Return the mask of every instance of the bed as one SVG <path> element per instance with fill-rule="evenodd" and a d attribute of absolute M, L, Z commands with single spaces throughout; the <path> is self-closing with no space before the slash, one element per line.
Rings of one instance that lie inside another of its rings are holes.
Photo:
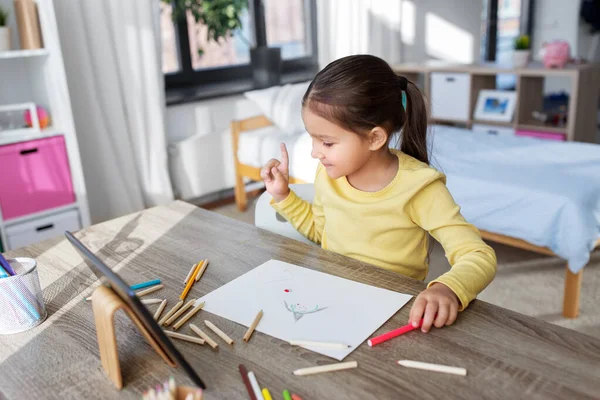
<path fill-rule="evenodd" d="M 446 174 L 448 187 L 466 219 L 479 228 L 484 239 L 548 255 L 557 256 L 567 260 L 563 304 L 563 317 L 577 318 L 583 269 L 589 260 L 590 254 L 600 243 L 600 145 L 575 142 L 558 142 L 517 136 L 487 135 L 460 128 L 437 125 L 432 127 L 430 146 L 433 166 Z M 286 142 L 290 156 L 290 183 L 309 183 L 313 181 L 318 162 L 310 157 L 311 141 L 307 133 L 283 134 L 263 115 L 236 122 L 231 124 L 236 176 L 235 198 L 238 208 L 243 211 L 248 203 L 244 185 L 244 179 L 260 181 L 260 168 L 271 158 L 279 156 L 279 143 Z"/>

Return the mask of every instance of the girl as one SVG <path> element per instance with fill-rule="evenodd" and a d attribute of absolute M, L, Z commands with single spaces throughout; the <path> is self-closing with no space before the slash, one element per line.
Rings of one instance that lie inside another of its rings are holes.
<path fill-rule="evenodd" d="M 409 323 L 417 326 L 423 317 L 422 332 L 428 332 L 433 325 L 439 328 L 453 323 L 458 315 L 492 280 L 496 271 L 495 252 L 483 242 L 477 229 L 465 221 L 445 185 L 445 175 L 430 167 L 427 149 L 427 113 L 423 95 L 415 84 L 395 74 L 385 60 L 369 55 L 354 55 L 334 61 L 316 75 L 303 97 L 302 116 L 306 129 L 312 138 L 312 156 L 320 161 L 314 182 L 315 196 L 312 204 L 299 198 L 289 189 L 288 156 L 285 144 L 281 145 L 281 161 L 271 159 L 260 172 L 268 192 L 273 198 L 271 205 L 302 234 L 324 248 L 423 281 L 427 274 L 428 233 L 441 243 L 452 269 L 429 284 L 426 290 L 419 294 L 410 312 Z M 389 144 L 393 135 L 401 131 L 399 150 L 390 149 Z"/>

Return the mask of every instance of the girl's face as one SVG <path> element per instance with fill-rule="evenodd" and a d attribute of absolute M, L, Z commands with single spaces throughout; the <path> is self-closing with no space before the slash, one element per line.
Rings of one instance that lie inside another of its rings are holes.
<path fill-rule="evenodd" d="M 314 113 L 309 109 L 305 107 L 302 110 L 302 116 L 305 127 L 307 131 L 312 138 L 312 151 L 311 156 L 319 160 L 325 168 L 329 177 L 335 179 L 353 174 L 366 164 L 371 154 L 368 141 L 359 134 L 349 131 L 337 125 Z"/>

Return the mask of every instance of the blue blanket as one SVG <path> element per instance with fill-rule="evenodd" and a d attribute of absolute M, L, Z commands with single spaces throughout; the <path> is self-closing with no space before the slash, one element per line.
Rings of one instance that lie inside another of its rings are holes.
<path fill-rule="evenodd" d="M 432 165 L 446 174 L 448 187 L 466 219 L 480 229 L 521 239 L 536 245 L 550 248 L 554 253 L 568 261 L 570 270 L 575 273 L 582 269 L 588 262 L 595 243 L 600 237 L 600 145 L 572 142 L 560 142 L 513 136 L 494 136 L 463 129 L 437 125 L 432 128 L 431 143 Z"/>

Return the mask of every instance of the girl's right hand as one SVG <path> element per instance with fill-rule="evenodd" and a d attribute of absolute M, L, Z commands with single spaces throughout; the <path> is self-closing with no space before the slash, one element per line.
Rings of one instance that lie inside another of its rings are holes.
<path fill-rule="evenodd" d="M 265 166 L 261 170 L 261 176 L 265 183 L 267 192 L 273 197 L 277 203 L 286 199 L 290 191 L 289 186 L 289 172 L 288 168 L 289 164 L 289 160 L 287 150 L 285 144 L 282 142 L 280 146 L 281 150 L 281 161 L 274 159 L 269 160 Z"/>

